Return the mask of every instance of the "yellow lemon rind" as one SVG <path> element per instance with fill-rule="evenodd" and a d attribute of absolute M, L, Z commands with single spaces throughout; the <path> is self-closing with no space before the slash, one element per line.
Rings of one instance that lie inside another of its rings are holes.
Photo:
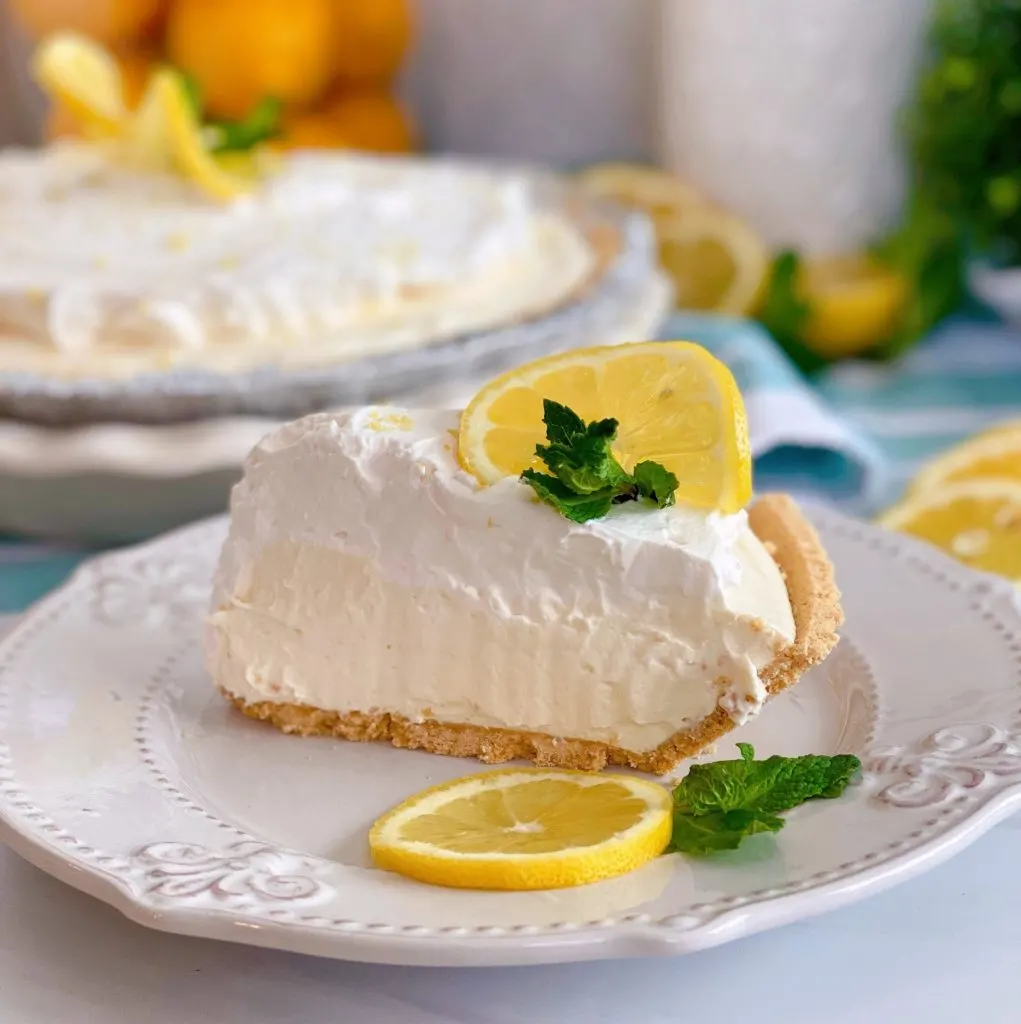
<path fill-rule="evenodd" d="M 167 70 L 157 74 L 154 85 L 160 92 L 166 116 L 174 161 L 180 172 L 212 198 L 226 202 L 252 191 L 253 183 L 251 179 L 224 170 L 205 146 L 200 125 L 192 112 L 183 80 L 177 73 Z"/>
<path fill-rule="evenodd" d="M 883 512 L 876 521 L 880 526 L 895 530 L 904 530 L 921 514 L 943 508 L 961 499 L 994 499 L 1001 498 L 1011 501 L 1016 501 L 1021 509 L 1021 481 L 1003 477 L 988 477 L 951 482 L 910 495 Z"/>
<path fill-rule="evenodd" d="M 51 36 L 40 44 L 32 58 L 33 75 L 40 86 L 78 121 L 86 135 L 97 138 L 112 137 L 121 130 L 128 114 L 121 71 L 115 59 L 104 49 L 86 37 L 72 32 L 63 32 Z"/>
<path fill-rule="evenodd" d="M 732 280 L 711 307 L 713 312 L 731 315 L 746 315 L 758 305 L 770 266 L 770 252 L 765 243 L 755 231 L 741 219 L 718 208 L 706 206 L 683 214 L 662 219 L 657 226 L 660 247 L 692 245 L 710 240 L 726 251 L 733 263 L 734 271 Z M 684 282 L 676 280 L 676 275 L 672 274 L 680 296 L 684 293 Z"/>
<path fill-rule="evenodd" d="M 584 190 L 595 196 L 610 199 L 646 210 L 656 219 L 667 212 L 679 214 L 706 204 L 708 200 L 698 188 L 662 169 L 638 164 L 620 163 L 603 163 L 590 166 L 578 172 L 574 178 Z"/>
<path fill-rule="evenodd" d="M 925 466 L 914 478 L 909 485 L 909 494 L 918 494 L 949 483 L 973 479 L 1001 478 L 1014 480 L 1021 484 L 1021 430 L 1001 428 L 981 434 L 950 449 Z M 1009 475 L 1005 473 L 969 472 L 972 468 L 989 458 L 1015 455 L 1016 475 Z"/>

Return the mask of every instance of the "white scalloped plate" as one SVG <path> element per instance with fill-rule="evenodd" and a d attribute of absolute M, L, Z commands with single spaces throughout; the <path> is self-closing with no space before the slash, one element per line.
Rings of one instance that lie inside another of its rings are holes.
<path fill-rule="evenodd" d="M 373 745 L 288 737 L 237 714 L 213 691 L 201 665 L 200 634 L 210 572 L 225 526 L 217 520 L 88 563 L 65 587 L 38 605 L 0 647 L 0 838 L 42 869 L 111 904 L 138 922 L 168 931 L 347 959 L 426 965 L 529 963 L 690 952 L 828 910 L 905 880 L 955 853 L 1021 804 L 1021 610 L 1014 587 L 970 572 L 920 544 L 817 510 L 812 514 L 837 565 L 848 613 L 844 638 L 832 658 L 717 749 L 720 756 L 734 756 L 733 739 L 747 739 L 763 754 L 856 752 L 864 759 L 864 777 L 839 800 L 816 802 L 795 810 L 778 838 L 757 837 L 739 851 L 702 862 L 670 855 L 624 878 L 574 890 L 521 894 L 460 892 L 428 887 L 371 868 L 366 852 L 367 826 L 386 808 L 428 784 L 478 769 L 473 763 Z"/>

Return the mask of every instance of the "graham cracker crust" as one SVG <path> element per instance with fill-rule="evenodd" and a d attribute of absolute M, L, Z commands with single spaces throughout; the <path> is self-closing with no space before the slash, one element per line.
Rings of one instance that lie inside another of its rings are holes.
<path fill-rule="evenodd" d="M 431 753 L 474 758 L 489 765 L 522 758 L 539 766 L 598 771 L 609 765 L 626 766 L 656 775 L 671 771 L 682 760 L 693 757 L 736 726 L 724 709 L 719 707 L 695 726 L 678 732 L 652 751 L 635 752 L 603 742 L 550 736 L 541 733 L 429 721 L 417 722 L 389 713 L 352 711 L 345 714 L 292 703 L 250 702 L 225 694 L 246 716 L 271 723 L 286 733 L 335 737 L 357 741 L 387 741 L 399 748 L 424 750 Z M 749 509 L 750 526 L 776 560 L 786 581 L 796 627 L 795 641 L 779 652 L 759 674 L 771 696 L 793 685 L 807 669 L 822 661 L 836 645 L 843 616 L 832 566 L 813 527 L 805 520 L 794 501 L 785 495 L 766 495 Z"/>

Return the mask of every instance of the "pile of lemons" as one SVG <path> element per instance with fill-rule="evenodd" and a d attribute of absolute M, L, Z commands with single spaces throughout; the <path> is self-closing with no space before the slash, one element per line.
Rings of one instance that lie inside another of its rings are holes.
<path fill-rule="evenodd" d="M 269 96 L 283 103 L 282 147 L 337 147 L 399 153 L 415 147 L 415 129 L 394 95 L 394 81 L 409 48 L 413 29 L 408 0 L 84 0 L 11 0 L 11 10 L 24 30 L 37 42 L 56 33 L 73 32 L 106 49 L 119 68 L 129 109 L 140 103 L 154 70 L 167 63 L 191 76 L 201 90 L 204 107 L 213 118 L 240 119 Z M 81 134 L 81 123 L 74 108 L 57 101 L 51 106 L 47 130 L 49 138 Z"/>

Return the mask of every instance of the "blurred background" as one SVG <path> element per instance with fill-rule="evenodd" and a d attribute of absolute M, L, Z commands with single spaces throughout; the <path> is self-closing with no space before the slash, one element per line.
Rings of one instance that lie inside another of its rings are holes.
<path fill-rule="evenodd" d="M 760 486 L 779 486 L 871 516 L 893 507 L 887 521 L 940 544 L 965 561 L 1021 580 L 1021 336 L 1021 6 L 1017 0 L 408 0 L 7 0 L 0 17 L 0 145 L 43 145 L 81 131 L 70 111 L 44 97 L 28 70 L 32 47 L 54 31 L 73 29 L 106 46 L 120 66 L 129 102 L 137 102 L 152 67 L 168 62 L 194 76 L 212 115 L 239 118 L 267 95 L 283 103 L 276 149 L 318 148 L 515 160 L 553 167 L 595 195 L 649 218 L 655 232 L 657 260 L 671 283 L 675 303 L 644 334 L 693 337 L 715 349 L 735 369 L 748 401 Z M 103 543 L 134 537 L 222 507 L 242 449 L 267 425 L 238 426 L 231 456 L 178 468 L 170 499 L 156 475 L 62 457 L 84 434 L 45 435 L 10 416 L 0 424 L 0 527 Z M 177 453 L 209 442 L 193 423 L 157 441 Z M 137 433 L 108 435 L 105 444 L 140 444 Z"/>

